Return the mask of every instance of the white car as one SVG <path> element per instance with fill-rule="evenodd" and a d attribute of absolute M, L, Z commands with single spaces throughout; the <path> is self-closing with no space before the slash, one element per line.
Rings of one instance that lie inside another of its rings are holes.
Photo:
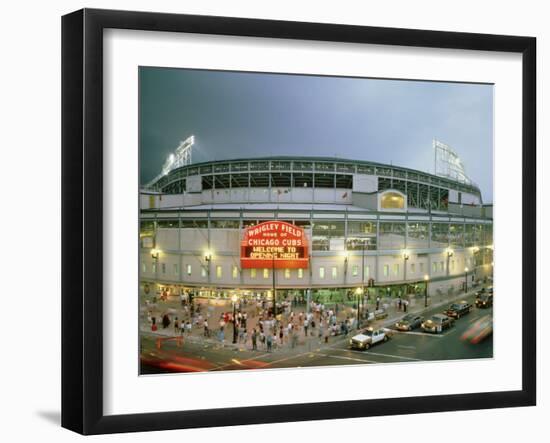
<path fill-rule="evenodd" d="M 390 331 L 384 328 L 378 329 L 371 328 L 367 328 L 351 338 L 349 342 L 349 345 L 351 349 L 367 350 L 373 345 L 382 342 L 386 342 L 390 337 Z"/>

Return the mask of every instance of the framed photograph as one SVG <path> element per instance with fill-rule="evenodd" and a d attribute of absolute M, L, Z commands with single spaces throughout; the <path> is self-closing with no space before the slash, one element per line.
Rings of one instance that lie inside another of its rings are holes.
<path fill-rule="evenodd" d="M 536 247 L 535 38 L 233 18 L 84 9 L 62 17 L 62 169 L 63 175 L 62 426 L 83 434 L 93 434 L 524 406 L 536 404 L 535 269 Z"/>

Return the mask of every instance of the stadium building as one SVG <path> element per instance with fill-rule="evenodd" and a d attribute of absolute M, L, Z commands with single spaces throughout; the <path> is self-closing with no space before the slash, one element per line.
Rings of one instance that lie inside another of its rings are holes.
<path fill-rule="evenodd" d="M 372 297 L 420 297 L 460 291 L 492 276 L 492 205 L 484 205 L 479 188 L 461 174 L 442 176 L 391 165 L 335 158 L 299 157 L 252 158 L 194 163 L 190 162 L 191 137 L 168 159 L 160 175 L 140 191 L 140 292 L 151 295 L 152 291 L 219 299 L 233 296 L 272 300 L 310 299 L 324 302 L 353 300 L 357 293 Z"/>

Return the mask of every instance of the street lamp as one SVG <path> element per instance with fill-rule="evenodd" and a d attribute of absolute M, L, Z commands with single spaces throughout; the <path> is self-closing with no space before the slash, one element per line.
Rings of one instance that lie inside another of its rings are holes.
<path fill-rule="evenodd" d="M 469 271 L 468 267 L 465 267 L 465 294 L 467 293 L 468 289 L 468 271 Z"/>
<path fill-rule="evenodd" d="M 160 256 L 161 251 L 159 249 L 153 248 L 151 251 L 151 257 L 156 260 L 158 260 Z"/>
<path fill-rule="evenodd" d="M 360 307 L 360 300 L 364 292 L 364 290 L 362 287 L 358 287 L 355 292 L 356 292 L 357 298 L 357 327 L 359 330 L 360 326 L 360 314 L 361 316 Z"/>
<path fill-rule="evenodd" d="M 454 254 L 454 252 L 452 249 L 448 248 L 446 249 L 447 261 L 446 265 L 447 275 L 451 274 L 450 273 L 449 265 L 450 259 Z"/>
<path fill-rule="evenodd" d="M 427 275 L 424 275 L 425 285 L 424 295 L 425 307 L 429 306 L 428 305 L 428 289 L 429 275 L 425 274 Z"/>
<path fill-rule="evenodd" d="M 233 343 L 237 343 L 237 334 L 236 315 L 236 303 L 238 299 L 237 295 L 233 294 L 231 298 L 232 302 L 233 312 L 232 318 L 233 326 Z"/>
<path fill-rule="evenodd" d="M 346 249 L 343 253 L 344 261 L 344 286 L 346 283 L 347 279 L 348 263 L 349 257 L 349 253 Z"/>
<path fill-rule="evenodd" d="M 407 266 L 407 262 L 410 257 L 410 255 L 408 251 L 406 250 L 404 251 L 403 251 L 404 269 L 404 281 L 406 281 L 406 274 Z"/>

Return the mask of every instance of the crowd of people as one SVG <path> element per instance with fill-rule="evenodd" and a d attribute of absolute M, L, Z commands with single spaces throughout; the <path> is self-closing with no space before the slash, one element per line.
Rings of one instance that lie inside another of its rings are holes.
<path fill-rule="evenodd" d="M 335 304 L 327 306 L 321 303 L 311 302 L 309 309 L 292 301 L 281 301 L 273 309 L 273 304 L 265 300 L 241 300 L 235 303 L 231 310 L 221 310 L 213 304 L 182 299 L 180 309 L 166 309 L 161 313 L 155 299 L 147 302 L 147 319 L 152 331 L 157 331 L 159 327 L 168 332 L 184 337 L 193 335 L 207 339 L 213 339 L 224 345 L 233 342 L 253 350 L 259 350 L 270 352 L 277 348 L 285 347 L 293 348 L 310 340 L 328 343 L 331 337 L 347 335 L 357 327 L 357 319 L 353 314 L 355 310 L 345 305 Z"/>

